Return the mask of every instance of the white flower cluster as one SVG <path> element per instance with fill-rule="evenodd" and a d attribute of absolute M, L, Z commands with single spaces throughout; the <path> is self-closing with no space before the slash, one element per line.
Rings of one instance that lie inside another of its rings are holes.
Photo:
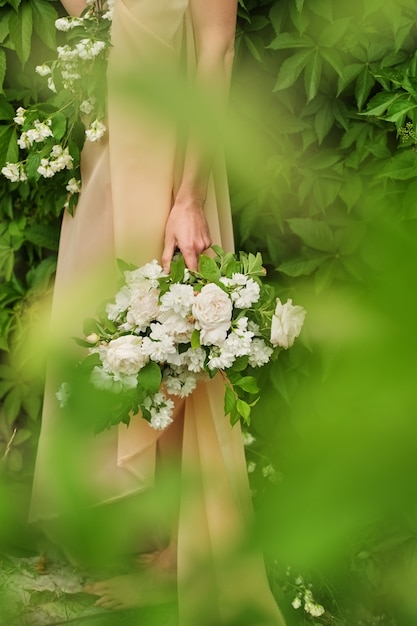
<path fill-rule="evenodd" d="M 46 138 L 53 137 L 53 133 L 51 129 L 51 121 L 49 118 L 46 122 L 42 122 L 37 118 L 33 123 L 33 128 L 27 130 L 22 132 L 17 142 L 21 149 L 27 149 L 31 147 L 35 142 L 38 143 L 44 142 Z M 17 115 L 15 119 L 22 116 L 22 113 L 21 116 Z M 21 107 L 20 109 L 22 112 L 23 110 Z"/>
<path fill-rule="evenodd" d="M 12 182 L 23 182 L 27 180 L 27 176 L 24 170 L 23 163 L 13 163 L 7 162 L 5 166 L 2 167 L 1 172 L 4 176 Z"/>
<path fill-rule="evenodd" d="M 194 390 L 199 380 L 207 375 L 206 370 L 226 370 L 232 367 L 237 358 L 246 356 L 251 367 L 259 367 L 268 362 L 274 350 L 260 335 L 259 328 L 245 313 L 260 299 L 260 285 L 251 278 L 243 274 L 233 274 L 231 278 L 221 277 L 221 286 L 210 281 L 198 289 L 190 281 L 188 271 L 182 283 L 173 283 L 161 294 L 160 279 L 166 278 L 161 267 L 155 260 L 137 269 L 125 272 L 125 283 L 106 308 L 107 317 L 116 327 L 118 336 L 108 341 L 100 342 L 89 350 L 98 353 L 102 365 L 94 367 L 93 381 L 96 386 L 117 391 L 137 386 L 137 374 L 151 360 L 161 367 L 163 385 L 168 394 L 185 398 Z M 272 345 L 289 346 L 301 329 L 302 307 L 293 307 L 289 301 L 284 305 L 277 299 L 275 315 L 281 322 L 280 333 L 273 337 Z M 158 428 L 167 423 L 166 416 L 170 416 L 170 404 L 165 398 L 162 402 L 163 392 L 159 391 L 158 400 L 152 404 L 151 425 Z M 158 406 L 163 406 L 164 419 L 159 418 Z M 198 338 L 196 346 L 191 340 L 196 334 Z"/>
<path fill-rule="evenodd" d="M 326 612 L 323 606 L 315 601 L 312 593 L 311 586 L 307 587 L 302 576 L 298 576 L 295 581 L 295 584 L 298 589 L 297 595 L 295 597 L 292 602 L 292 605 L 294 609 L 304 608 L 304 611 L 313 617 L 318 617 L 322 616 Z"/>
<path fill-rule="evenodd" d="M 39 166 L 37 170 L 40 175 L 45 178 L 50 178 L 54 176 L 56 172 L 66 169 L 72 170 L 73 164 L 73 159 L 69 153 L 68 147 L 64 148 L 61 145 L 57 144 L 52 147 L 49 158 L 42 158 Z"/>
<path fill-rule="evenodd" d="M 56 20 L 55 25 L 57 30 L 67 33 L 71 31 L 68 43 L 57 47 L 57 57 L 54 61 L 36 66 L 36 72 L 47 79 L 48 86 L 55 94 L 61 86 L 67 93 L 67 100 L 64 104 L 60 101 L 58 113 L 59 120 L 56 126 L 53 122 L 54 113 L 39 110 L 39 105 L 28 110 L 19 106 L 13 119 L 20 132 L 17 142 L 19 149 L 28 153 L 25 157 L 14 163 L 9 162 L 1 169 L 1 173 L 12 182 L 22 182 L 28 180 L 28 175 L 36 179 L 40 176 L 49 179 L 62 170 L 78 169 L 79 159 L 79 139 L 74 139 L 71 133 L 78 132 L 78 112 L 88 117 L 88 124 L 83 120 L 86 125 L 85 136 L 88 141 L 96 142 L 102 138 L 106 131 L 106 127 L 102 120 L 104 113 L 102 87 L 104 83 L 102 79 L 109 47 L 109 31 L 113 12 L 114 0 L 100 1 L 93 0 L 87 3 L 87 9 L 81 17 L 63 17 Z M 69 194 L 66 206 L 74 206 L 74 199 L 70 196 L 80 191 L 80 183 L 77 179 L 68 177 L 66 187 Z M 92 64 L 99 57 L 99 67 Z M 65 133 L 62 126 L 64 120 L 66 124 Z M 26 166 L 30 161 L 31 165 L 30 171 Z M 38 167 L 32 167 L 38 159 Z M 96 90 L 97 98 L 91 95 Z M 53 132 L 59 129 L 55 137 Z M 76 144 L 76 150 L 71 149 Z"/>

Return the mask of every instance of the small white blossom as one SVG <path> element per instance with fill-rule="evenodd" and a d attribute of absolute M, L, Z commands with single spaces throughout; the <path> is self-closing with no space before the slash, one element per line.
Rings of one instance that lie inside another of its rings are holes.
<path fill-rule="evenodd" d="M 23 163 L 11 163 L 7 162 L 5 166 L 3 167 L 1 171 L 4 176 L 12 182 L 22 182 L 27 180 L 27 176 L 24 170 Z"/>
<path fill-rule="evenodd" d="M 108 317 L 110 321 L 115 321 L 121 313 L 125 311 L 129 305 L 131 293 L 129 288 L 125 284 L 117 293 L 115 297 L 115 302 L 107 304 L 106 308 L 106 312 Z"/>
<path fill-rule="evenodd" d="M 73 177 L 68 182 L 66 186 L 66 189 L 70 194 L 79 193 L 81 189 L 81 180 L 77 180 L 77 179 Z"/>
<path fill-rule="evenodd" d="M 16 114 L 14 118 L 13 117 L 14 122 L 18 125 L 23 125 L 25 121 L 25 116 L 26 110 L 22 107 L 18 107 L 16 110 Z"/>
<path fill-rule="evenodd" d="M 91 372 L 90 381 L 96 388 L 111 391 L 114 393 L 120 393 L 127 389 L 134 389 L 137 385 L 137 375 L 118 375 L 112 372 L 108 371 L 101 367 L 95 366 Z"/>
<path fill-rule="evenodd" d="M 252 279 L 247 277 L 243 275 L 238 275 L 234 274 L 233 277 L 238 276 L 244 276 L 245 279 L 247 279 L 243 286 L 241 286 L 236 289 L 231 293 L 231 297 L 235 307 L 241 309 L 246 309 L 251 307 L 255 303 L 259 300 L 260 292 L 260 288 L 259 284 Z"/>
<path fill-rule="evenodd" d="M 63 45 L 65 46 L 58 46 L 57 48 L 58 58 L 63 61 L 74 61 L 78 58 L 78 54 L 77 50 L 72 48 L 68 45 Z"/>
<path fill-rule="evenodd" d="M 54 82 L 52 76 L 48 77 L 47 82 L 48 87 L 52 92 L 57 93 L 57 90 Z"/>
<path fill-rule="evenodd" d="M 94 110 L 95 102 L 95 98 L 92 98 L 82 101 L 79 107 L 80 111 L 81 112 L 87 115 L 88 115 Z"/>
<path fill-rule="evenodd" d="M 42 177 L 47 178 L 51 178 L 55 175 L 56 171 L 52 166 L 51 162 L 48 159 L 42 158 L 40 164 L 37 169 L 37 171 Z"/>
<path fill-rule="evenodd" d="M 242 434 L 242 437 L 244 446 L 249 446 L 252 444 L 256 441 L 255 437 L 250 433 L 248 431 L 244 431 Z"/>
<path fill-rule="evenodd" d="M 55 20 L 55 28 L 60 31 L 65 32 L 69 31 L 71 27 L 70 24 L 70 18 L 66 17 L 62 17 L 64 18 L 59 18 Z"/>
<path fill-rule="evenodd" d="M 76 44 L 74 51 L 79 58 L 83 60 L 90 60 L 99 55 L 106 47 L 106 42 L 98 40 L 94 41 L 86 38 Z"/>
<path fill-rule="evenodd" d="M 266 345 L 265 341 L 261 338 L 257 337 L 253 338 L 250 346 L 250 350 L 248 362 L 251 367 L 260 367 L 268 363 L 273 352 L 272 348 Z"/>
<path fill-rule="evenodd" d="M 256 467 L 256 462 L 251 460 L 247 464 L 247 471 L 248 473 L 252 473 L 255 471 Z"/>
<path fill-rule="evenodd" d="M 172 421 L 172 415 L 174 407 L 174 402 L 170 399 L 166 398 L 165 393 L 159 392 L 151 396 L 149 396 L 145 399 L 144 404 L 145 408 L 150 412 L 151 416 L 150 423 L 151 427 L 157 430 L 164 430 Z"/>
<path fill-rule="evenodd" d="M 162 362 L 166 360 L 169 355 L 175 353 L 176 351 L 173 341 L 170 337 L 166 336 L 160 341 L 154 341 L 148 337 L 143 337 L 142 349 L 143 353 L 147 355 L 152 360 L 156 362 Z"/>
<path fill-rule="evenodd" d="M 60 386 L 58 391 L 57 391 L 55 395 L 57 400 L 60 407 L 60 408 L 64 408 L 67 406 L 70 395 L 70 388 L 68 383 L 67 382 L 63 382 Z"/>
<path fill-rule="evenodd" d="M 298 596 L 296 596 L 292 602 L 293 603 L 291 603 L 294 609 L 297 609 L 301 607 L 302 605 L 302 601 L 300 597 Z"/>
<path fill-rule="evenodd" d="M 89 129 L 85 130 L 86 138 L 90 141 L 95 142 L 102 138 L 106 131 L 106 127 L 103 123 L 98 120 L 94 120 L 91 124 Z"/>
<path fill-rule="evenodd" d="M 51 69 L 48 65 L 44 63 L 44 64 L 36 66 L 35 71 L 41 76 L 46 77 L 44 76 L 49 76 L 51 73 Z"/>
<path fill-rule="evenodd" d="M 197 373 L 203 371 L 206 354 L 204 350 L 200 347 L 195 348 L 189 348 L 183 355 L 184 363 L 188 366 L 189 371 Z"/>
<path fill-rule="evenodd" d="M 194 288 L 190 285 L 174 283 L 165 294 L 161 297 L 160 304 L 161 311 L 165 312 L 171 310 L 175 313 L 183 317 L 184 317 L 191 313 L 191 310 L 195 300 Z"/>
<path fill-rule="evenodd" d="M 52 147 L 50 155 L 53 158 L 49 161 L 54 172 L 60 171 L 64 169 L 72 169 L 73 165 L 73 159 L 69 152 L 68 147 L 64 148 L 58 144 L 56 144 Z"/>
<path fill-rule="evenodd" d="M 147 279 L 151 281 L 158 281 L 156 280 L 165 275 L 162 268 L 155 259 L 148 263 L 147 263 L 139 268 L 132 271 L 127 271 L 124 273 L 127 284 L 132 285 L 137 285 L 135 284 L 143 285 L 143 279 Z M 157 287 L 158 283 L 152 282 L 151 287 Z"/>
<path fill-rule="evenodd" d="M 19 146 L 22 148 L 28 148 L 33 145 L 34 142 L 39 143 L 44 141 L 48 137 L 54 136 L 50 127 L 51 123 L 51 120 L 47 120 L 47 122 L 42 122 L 38 119 L 34 121 L 34 127 L 22 133 L 18 141 Z"/>

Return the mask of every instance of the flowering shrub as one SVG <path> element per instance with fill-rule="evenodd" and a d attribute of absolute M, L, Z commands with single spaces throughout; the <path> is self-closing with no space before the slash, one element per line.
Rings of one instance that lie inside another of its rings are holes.
<path fill-rule="evenodd" d="M 76 204 L 81 184 L 79 169 L 80 163 L 80 153 L 85 140 L 96 142 L 106 133 L 105 119 L 106 85 L 105 77 L 108 52 L 110 45 L 110 30 L 113 0 L 105 2 L 89 0 L 81 17 L 62 17 L 55 21 L 56 30 L 64 32 L 68 43 L 57 47 L 57 59 L 36 66 L 36 72 L 47 79 L 48 88 L 57 95 L 45 104 L 39 103 L 26 108 L 18 107 L 14 119 L 20 133 L 17 142 L 19 150 L 17 162 L 6 162 L 1 171 L 11 182 L 38 181 L 51 178 L 61 173 L 60 183 L 68 192 L 67 205 L 71 212 Z"/>
<path fill-rule="evenodd" d="M 270 286 L 260 281 L 264 273 L 261 255 L 224 253 L 219 247 L 213 246 L 216 258 L 200 255 L 200 268 L 199 272 L 186 269 L 182 256 L 172 262 L 170 275 L 166 275 L 155 260 L 139 268 L 129 266 L 124 272 L 124 282 L 113 301 L 106 305 L 104 314 L 97 320 L 88 320 L 86 327 L 89 333 L 81 345 L 88 347 L 89 355 L 80 365 L 95 387 L 114 395 L 106 423 L 101 422 L 98 429 L 120 422 L 129 423 L 130 414 L 140 411 L 155 429 L 163 429 L 172 421 L 173 401 L 169 396 L 186 397 L 195 389 L 199 381 L 214 377 L 218 371 L 224 378 L 225 386 L 224 409 L 233 424 L 240 419 L 249 424 L 251 408 L 259 399 L 259 390 L 255 379 L 251 374 L 253 368 L 261 367 L 277 356 L 279 349 L 292 346 L 303 325 L 305 314 L 303 307 L 293 305 L 290 299 L 283 305 Z M 71 394 L 67 397 L 68 388 L 64 385 L 57 394 L 61 405 L 71 401 Z"/>

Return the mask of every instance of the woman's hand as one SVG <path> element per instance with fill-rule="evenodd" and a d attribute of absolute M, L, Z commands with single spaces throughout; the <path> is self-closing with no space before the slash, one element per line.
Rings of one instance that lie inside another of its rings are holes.
<path fill-rule="evenodd" d="M 162 264 L 165 272 L 169 274 L 170 268 L 170 264 L 177 247 L 183 255 L 186 266 L 192 270 L 197 270 L 199 255 L 211 245 L 211 240 L 208 225 L 204 212 L 203 203 L 191 199 L 185 200 L 179 200 L 177 199 L 174 204 L 167 220 L 165 231 L 165 243 L 162 258 Z"/>

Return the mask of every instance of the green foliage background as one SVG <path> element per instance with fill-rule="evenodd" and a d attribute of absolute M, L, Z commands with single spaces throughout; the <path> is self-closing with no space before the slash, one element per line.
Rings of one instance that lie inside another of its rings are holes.
<path fill-rule="evenodd" d="M 254 412 L 253 427 L 256 441 L 247 452 L 256 469 L 251 475 L 265 548 L 271 562 L 291 563 L 316 582 L 315 595 L 326 607 L 326 615 L 315 619 L 289 607 L 295 590 L 279 568 L 271 574 L 289 593 L 278 592 L 291 624 L 414 624 L 417 614 L 416 593 L 409 594 L 417 576 L 417 524 L 412 484 L 412 441 L 415 436 L 411 374 L 415 369 L 412 347 L 412 304 L 415 219 L 417 215 L 417 158 L 412 138 L 401 144 L 397 130 L 417 120 L 417 8 L 414 0 L 353 0 L 346 4 L 335 0 L 241 0 L 230 111 L 244 136 L 240 167 L 230 166 L 230 179 L 238 249 L 261 251 L 270 273 L 284 293 L 309 310 L 303 341 L 260 376 L 266 393 Z M 23 519 L 37 438 L 42 394 L 42 375 L 34 375 L 33 355 L 26 353 L 28 322 L 36 322 L 43 300 L 50 291 L 56 264 L 60 216 L 66 193 L 51 180 L 49 194 L 32 184 L 0 180 L 0 466 L 15 487 L 25 485 L 16 517 Z M 0 166 L 16 158 L 16 126 L 12 120 L 15 107 L 47 98 L 42 80 L 34 72 L 35 65 L 53 56 L 55 41 L 54 19 L 64 11 L 55 0 L 0 0 Z"/>

